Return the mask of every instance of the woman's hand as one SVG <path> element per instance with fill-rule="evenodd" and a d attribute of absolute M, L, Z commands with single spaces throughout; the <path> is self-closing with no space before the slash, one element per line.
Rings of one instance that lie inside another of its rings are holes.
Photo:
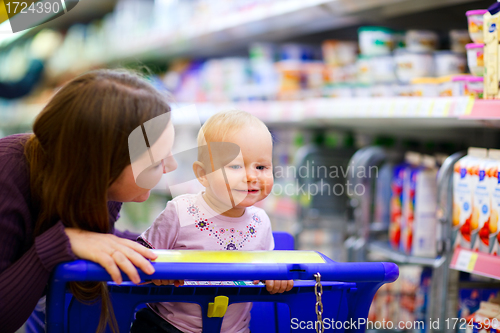
<path fill-rule="evenodd" d="M 272 294 L 278 293 L 282 293 L 286 291 L 290 291 L 293 287 L 293 280 L 265 280 L 267 281 L 262 281 L 265 283 L 267 291 Z M 260 282 L 256 280 L 252 283 L 257 284 Z"/>
<path fill-rule="evenodd" d="M 66 228 L 65 231 L 70 241 L 72 251 L 77 257 L 95 262 L 99 264 L 106 269 L 115 283 L 122 284 L 122 279 L 120 269 L 129 277 L 132 282 L 137 284 L 141 281 L 136 267 L 140 268 L 143 272 L 150 275 L 154 273 L 154 268 L 147 259 L 155 260 L 157 255 L 145 247 L 137 243 L 127 239 L 120 238 L 111 234 L 105 234 L 87 231 L 71 228 Z"/>
<path fill-rule="evenodd" d="M 176 287 L 183 286 L 184 284 L 184 280 L 154 280 L 153 278 L 152 282 L 157 286 L 166 285 L 172 285 L 172 284 Z"/>

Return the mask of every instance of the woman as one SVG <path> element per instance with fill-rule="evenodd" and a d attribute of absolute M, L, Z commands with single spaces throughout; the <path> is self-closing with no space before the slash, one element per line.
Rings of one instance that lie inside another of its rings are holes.
<path fill-rule="evenodd" d="M 0 139 L 0 325 L 2 332 L 14 332 L 25 322 L 43 295 L 51 272 L 57 264 L 79 258 L 97 262 L 105 268 L 116 283 L 121 283 L 120 268 L 135 284 L 140 281 L 136 266 L 150 275 L 155 271 L 147 259 L 155 259 L 155 254 L 133 241 L 136 235 L 114 231 L 114 224 L 118 217 L 122 202 L 144 202 L 149 196 L 149 188 L 165 173 L 177 168 L 172 158 L 162 159 L 169 155 L 173 142 L 173 130 L 169 116 L 170 109 L 164 97 L 144 80 L 127 72 L 100 70 L 78 77 L 61 88 L 38 116 L 33 127 L 34 134 L 21 134 Z M 112 315 L 108 306 L 107 289 L 101 284 L 73 284 L 72 289 L 77 297 L 88 300 L 102 295 L 101 329 Z M 144 133 L 149 142 L 144 145 L 136 145 L 128 140 L 131 133 L 141 128 L 153 119 L 155 133 Z M 142 165 L 141 169 L 132 166 L 143 156 L 151 157 L 151 150 L 159 156 L 149 165 Z M 139 187 L 140 183 L 147 184 L 147 188 Z"/>

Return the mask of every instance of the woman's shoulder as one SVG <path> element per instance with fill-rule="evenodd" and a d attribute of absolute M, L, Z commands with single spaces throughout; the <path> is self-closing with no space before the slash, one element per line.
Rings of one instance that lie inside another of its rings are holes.
<path fill-rule="evenodd" d="M 19 158 L 24 158 L 24 146 L 27 140 L 30 138 L 31 134 L 15 134 L 0 139 L 0 157 L 7 155 L 19 156 Z"/>

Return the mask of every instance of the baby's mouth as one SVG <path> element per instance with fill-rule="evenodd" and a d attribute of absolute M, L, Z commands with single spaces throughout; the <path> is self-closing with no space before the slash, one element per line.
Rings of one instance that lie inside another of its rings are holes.
<path fill-rule="evenodd" d="M 254 189 L 242 190 L 235 189 L 235 191 L 242 193 L 247 193 L 251 194 L 252 193 L 256 193 L 260 191 L 258 189 Z"/>

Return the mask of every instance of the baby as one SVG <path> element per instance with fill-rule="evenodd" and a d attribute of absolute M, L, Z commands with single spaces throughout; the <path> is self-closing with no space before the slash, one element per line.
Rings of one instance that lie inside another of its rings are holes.
<path fill-rule="evenodd" d="M 220 112 L 212 117 L 202 126 L 198 136 L 198 160 L 193 165 L 193 170 L 200 183 L 206 188 L 203 193 L 180 195 L 168 203 L 166 209 L 160 214 L 151 227 L 138 238 L 145 245 L 154 249 L 232 250 L 274 250 L 274 244 L 269 217 L 262 209 L 252 206 L 270 195 L 273 184 L 272 155 L 272 137 L 264 123 L 250 114 L 240 111 Z M 196 304 L 167 302 L 150 304 L 148 308 L 140 310 L 130 332 L 202 332 L 202 316 L 200 307 Z M 236 303 L 229 306 L 223 320 L 221 332 L 249 332 L 251 303 Z M 265 281 L 266 289 L 273 294 L 288 291 L 293 287 L 293 280 L 287 281 Z M 168 284 L 182 285 L 184 281 L 154 280 L 155 285 Z"/>

